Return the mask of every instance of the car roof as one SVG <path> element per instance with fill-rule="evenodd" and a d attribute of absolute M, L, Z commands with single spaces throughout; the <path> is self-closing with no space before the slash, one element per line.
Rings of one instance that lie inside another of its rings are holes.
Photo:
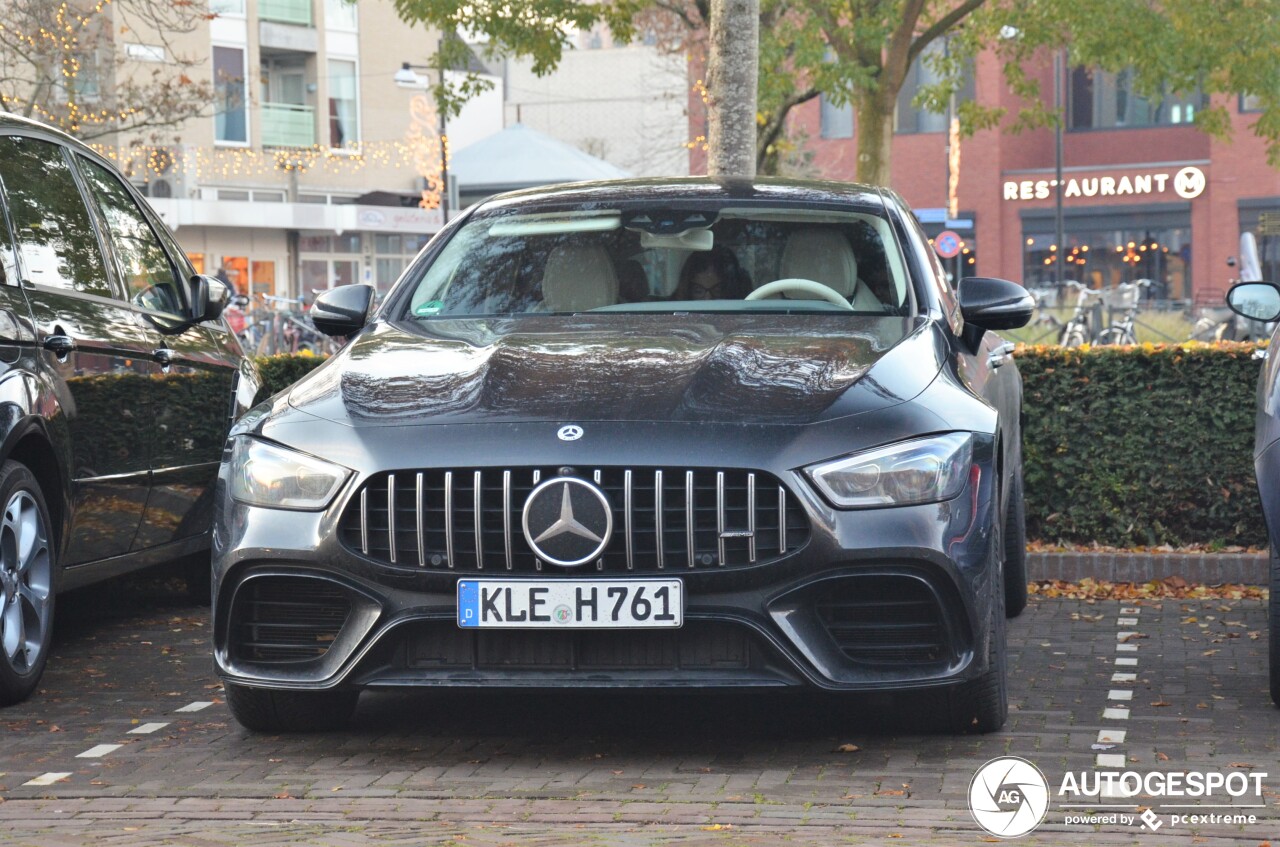
<path fill-rule="evenodd" d="M 880 209 L 891 194 L 878 187 L 849 182 L 806 180 L 771 177 L 760 177 L 753 179 L 707 177 L 703 176 L 609 180 L 548 185 L 495 195 L 482 203 L 479 209 L 487 211 L 505 208 L 596 206 L 601 204 L 666 203 L 710 202 L 715 204 L 771 202 L 787 205 L 842 206 L 853 204 Z"/>
<path fill-rule="evenodd" d="M 54 136 L 57 141 L 74 147 L 78 150 L 97 155 L 94 151 L 80 140 L 53 126 L 42 122 L 26 118 L 7 112 L 0 111 L 0 130 L 13 129 L 24 129 L 35 130 L 43 134 Z"/>

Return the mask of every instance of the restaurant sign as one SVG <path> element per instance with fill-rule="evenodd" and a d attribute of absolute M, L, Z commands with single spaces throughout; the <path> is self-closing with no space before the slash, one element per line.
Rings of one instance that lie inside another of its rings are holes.
<path fill-rule="evenodd" d="M 1096 177 L 1074 177 L 1064 180 L 1063 199 L 1121 196 L 1159 195 L 1171 192 L 1183 199 L 1190 200 L 1202 195 L 1207 185 L 1206 174 L 1199 167 L 1187 166 L 1174 173 L 1156 172 Z M 1003 199 L 1017 201 L 1050 199 L 1058 185 L 1057 179 L 1039 180 L 1010 180 L 1003 183 Z"/>

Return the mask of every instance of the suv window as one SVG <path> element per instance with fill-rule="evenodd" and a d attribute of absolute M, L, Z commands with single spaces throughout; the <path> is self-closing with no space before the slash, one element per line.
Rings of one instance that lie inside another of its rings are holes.
<path fill-rule="evenodd" d="M 19 136 L 0 137 L 0 176 L 7 195 L 17 248 L 22 257 L 29 283 L 108 297 L 112 294 L 91 220 L 76 182 L 59 146 L 50 142 Z"/>
<path fill-rule="evenodd" d="M 156 234 L 128 191 L 116 177 L 96 163 L 78 156 L 78 160 L 100 214 L 105 221 L 130 301 L 143 308 L 175 315 L 182 315 L 180 290 L 177 275 L 169 258 Z"/>

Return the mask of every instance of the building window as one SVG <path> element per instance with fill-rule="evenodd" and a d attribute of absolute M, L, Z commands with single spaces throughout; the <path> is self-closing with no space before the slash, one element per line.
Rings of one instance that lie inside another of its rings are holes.
<path fill-rule="evenodd" d="M 1127 128 L 1180 125 L 1192 123 L 1204 102 L 1203 94 L 1198 91 L 1186 94 L 1175 94 L 1167 92 L 1153 98 L 1140 94 L 1135 88 L 1135 75 L 1131 68 L 1114 73 L 1096 69 L 1076 68 L 1071 71 L 1069 114 L 1069 128 L 1073 130 Z"/>
<path fill-rule="evenodd" d="M 330 59 L 328 63 L 329 73 L 329 143 L 331 148 L 340 149 L 357 147 L 359 142 L 359 125 L 356 66 L 355 61 Z"/>
<path fill-rule="evenodd" d="M 235 47 L 213 46 L 213 66 L 215 89 L 215 138 L 218 143 L 248 144 L 245 75 L 245 52 L 243 48 Z"/>
<path fill-rule="evenodd" d="M 374 251 L 376 255 L 375 276 L 378 292 L 386 293 L 399 276 L 430 238 L 430 235 L 408 234 L 375 234 L 374 239 Z"/>
<path fill-rule="evenodd" d="M 352 284 L 360 281 L 360 254 L 362 250 L 362 236 L 359 232 L 336 235 L 319 232 L 302 232 L 299 237 L 298 247 L 300 256 L 302 296 L 310 301 L 316 292 L 342 285 Z"/>
<path fill-rule="evenodd" d="M 325 25 L 327 29 L 354 31 L 358 29 L 358 14 L 355 0 L 325 0 Z"/>
<path fill-rule="evenodd" d="M 245 13 L 245 0 L 210 0 L 209 5 L 209 11 L 214 14 L 243 16 Z"/>
<path fill-rule="evenodd" d="M 919 56 L 909 69 L 899 94 L 895 115 L 895 132 L 902 134 L 943 132 L 947 131 L 948 118 L 946 111 L 934 112 L 914 105 L 914 100 L 921 87 L 938 85 L 944 78 L 927 58 L 945 48 L 936 44 Z M 956 94 L 956 102 L 972 100 L 975 96 L 973 70 L 970 64 L 965 70 L 964 77 Z"/>
<path fill-rule="evenodd" d="M 820 137 L 826 139 L 848 139 L 853 137 L 854 116 L 852 103 L 847 103 L 841 106 L 830 101 L 824 93 L 820 98 Z"/>
<path fill-rule="evenodd" d="M 1093 230 L 1070 227 L 1066 240 L 1064 256 L 1065 278 L 1083 283 L 1093 289 L 1110 289 L 1122 283 L 1149 278 L 1153 283 L 1146 296 L 1154 300 L 1186 301 L 1192 298 L 1191 277 L 1191 232 L 1189 227 Z M 1055 264 L 1058 247 L 1052 234 L 1024 233 L 1024 284 L 1030 288 L 1051 288 L 1055 279 Z M 1058 302 L 1070 305 L 1075 301 L 1063 291 Z"/>
<path fill-rule="evenodd" d="M 1238 108 L 1241 113 L 1247 113 L 1260 112 L 1264 109 L 1260 95 L 1248 94 L 1242 94 L 1239 98 Z"/>

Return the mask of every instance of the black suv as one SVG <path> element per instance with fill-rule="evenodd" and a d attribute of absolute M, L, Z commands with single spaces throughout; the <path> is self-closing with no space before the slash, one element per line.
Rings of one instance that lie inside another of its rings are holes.
<path fill-rule="evenodd" d="M 209 546 L 212 488 L 228 426 L 258 391 L 256 372 L 220 315 L 230 293 L 222 283 L 198 275 L 163 223 L 109 162 L 79 142 L 38 123 L 0 116 L 0 510 L 0 706 L 23 700 L 34 690 L 48 657 L 55 600 L 58 592 L 163 562 L 198 558 Z"/>

